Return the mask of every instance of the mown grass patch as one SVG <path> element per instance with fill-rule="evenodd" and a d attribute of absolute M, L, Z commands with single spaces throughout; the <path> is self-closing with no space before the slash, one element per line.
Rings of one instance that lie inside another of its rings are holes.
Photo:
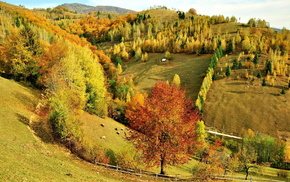
<path fill-rule="evenodd" d="M 149 61 L 145 62 L 137 61 L 137 62 L 133 60 L 123 66 L 124 71 L 123 76 L 129 77 L 133 77 L 136 88 L 139 91 L 147 91 L 154 86 L 157 81 L 167 81 L 171 82 L 175 74 L 179 74 L 181 81 L 181 86 L 187 90 L 187 94 L 192 100 L 196 100 L 197 95 L 199 91 L 200 87 L 210 60 L 211 55 L 201 55 L 201 56 L 185 54 L 172 54 L 173 59 L 165 62 L 161 62 L 161 60 L 164 56 L 164 54 L 156 53 L 149 53 Z"/>
<path fill-rule="evenodd" d="M 263 70 L 263 61 L 262 59 L 261 64 L 258 68 L 254 68 L 233 70 L 230 77 L 225 77 L 213 82 L 213 83 L 208 93 L 207 99 L 205 103 L 205 112 L 203 115 L 204 120 L 208 126 L 215 127 L 224 132 L 233 133 L 240 135 L 242 134 L 243 130 L 251 129 L 256 132 L 260 132 L 274 137 L 287 138 L 287 133 L 289 133 L 290 115 L 290 95 L 288 90 L 286 90 L 286 94 L 281 94 L 281 88 L 287 86 L 287 78 L 284 76 L 278 76 L 276 77 L 274 86 L 270 86 L 269 83 L 265 86 L 261 86 L 263 78 L 257 78 L 258 69 Z M 217 68 L 219 74 L 222 78 L 227 64 L 231 65 L 231 61 L 236 55 L 223 58 Z M 244 78 L 245 72 L 255 80 L 249 79 Z"/>

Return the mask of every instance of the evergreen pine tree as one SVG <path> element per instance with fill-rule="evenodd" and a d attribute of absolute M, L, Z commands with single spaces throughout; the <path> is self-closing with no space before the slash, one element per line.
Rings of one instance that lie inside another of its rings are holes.
<path fill-rule="evenodd" d="M 218 80 L 218 75 L 216 71 L 214 71 L 214 73 L 212 77 L 212 80 Z"/>
<path fill-rule="evenodd" d="M 231 69 L 229 65 L 228 65 L 226 69 L 226 73 L 225 73 L 228 78 L 231 74 Z"/>
<path fill-rule="evenodd" d="M 239 69 L 243 67 L 241 60 L 239 61 L 238 62 L 238 69 Z"/>
<path fill-rule="evenodd" d="M 262 86 L 266 86 L 267 84 L 266 85 L 266 80 L 265 77 L 262 81 Z"/>
<path fill-rule="evenodd" d="M 272 74 L 272 65 L 271 61 L 267 60 L 266 63 L 265 68 L 266 76 L 268 73 Z"/>
<path fill-rule="evenodd" d="M 234 50 L 233 40 L 231 39 L 227 47 L 227 51 L 226 49 L 227 54 L 232 54 Z"/>
<path fill-rule="evenodd" d="M 239 67 L 237 58 L 236 57 L 233 61 L 232 69 L 235 70 L 239 68 L 237 67 Z"/>
<path fill-rule="evenodd" d="M 118 64 L 122 65 L 122 59 L 118 56 L 117 58 L 116 56 L 116 60 L 115 64 L 118 65 Z"/>
<path fill-rule="evenodd" d="M 259 62 L 258 55 L 259 54 L 256 54 L 253 60 L 253 62 L 255 65 L 256 66 L 257 66 Z"/>
<path fill-rule="evenodd" d="M 17 27 L 19 28 L 21 24 L 20 18 L 18 17 L 17 16 L 15 20 L 16 26 Z"/>
<path fill-rule="evenodd" d="M 257 75 L 257 78 L 262 78 L 262 75 L 260 69 Z"/>
<path fill-rule="evenodd" d="M 281 91 L 281 94 L 286 94 L 285 88 L 283 87 Z"/>
<path fill-rule="evenodd" d="M 221 46 L 220 45 L 219 50 L 220 58 L 224 56 L 223 51 Z"/>

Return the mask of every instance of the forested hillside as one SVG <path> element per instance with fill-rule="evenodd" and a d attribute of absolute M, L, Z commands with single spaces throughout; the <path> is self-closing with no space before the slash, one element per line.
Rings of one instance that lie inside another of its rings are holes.
<path fill-rule="evenodd" d="M 110 12 L 114 12 L 122 14 L 128 13 L 132 13 L 135 11 L 122 8 L 111 6 L 92 6 L 76 3 L 66 3 L 61 5 L 61 6 L 65 7 L 71 10 L 76 11 L 80 13 L 87 13 L 95 11 Z"/>
<path fill-rule="evenodd" d="M 213 173 L 220 174 L 230 171 L 235 174 L 244 171 L 248 174 L 250 168 L 256 168 L 260 165 L 289 169 L 289 153 L 287 147 L 290 136 L 289 122 L 290 52 L 290 31 L 285 28 L 281 31 L 272 30 L 266 20 L 252 18 L 246 23 L 239 23 L 236 17 L 213 16 L 199 15 L 193 7 L 187 12 L 171 10 L 164 6 L 156 6 L 140 12 L 107 13 L 78 4 L 66 4 L 50 9 L 29 9 L 0 2 L 0 76 L 14 80 L 41 92 L 41 116 L 46 128 L 36 130 L 46 132 L 52 140 L 66 147 L 74 154 L 91 163 L 104 163 L 136 170 L 160 171 L 163 176 L 168 171 L 174 174 L 185 174 L 192 173 L 196 178 L 208 180 Z M 206 131 L 210 128 L 242 137 L 242 142 L 208 135 Z M 254 175 L 274 176 L 262 172 L 267 170 L 259 168 Z M 280 170 L 276 179 L 284 179 L 287 172 Z"/>

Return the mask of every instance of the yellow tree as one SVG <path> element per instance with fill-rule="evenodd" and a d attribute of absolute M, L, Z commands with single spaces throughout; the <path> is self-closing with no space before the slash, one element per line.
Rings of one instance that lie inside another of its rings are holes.
<path fill-rule="evenodd" d="M 24 80 L 28 81 L 33 84 L 35 84 L 37 79 L 38 75 L 39 68 L 37 63 L 38 61 L 38 57 L 42 52 L 42 48 L 39 39 L 38 34 L 32 31 L 29 25 L 25 25 L 21 30 L 14 29 L 11 31 L 9 36 L 7 36 L 7 40 L 4 44 L 4 57 L 5 63 L 4 68 L 5 74 L 18 80 Z"/>
<path fill-rule="evenodd" d="M 180 85 L 181 81 L 179 75 L 177 74 L 175 74 L 172 82 L 173 84 Z"/>
<path fill-rule="evenodd" d="M 251 44 L 250 40 L 248 36 L 245 36 L 244 40 L 242 42 L 242 48 L 244 52 L 245 50 L 245 53 L 249 53 L 251 48 Z"/>

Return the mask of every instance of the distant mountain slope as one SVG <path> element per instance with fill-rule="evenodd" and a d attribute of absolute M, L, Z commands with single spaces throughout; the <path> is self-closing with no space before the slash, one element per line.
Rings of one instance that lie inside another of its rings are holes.
<path fill-rule="evenodd" d="M 98 11 L 109 12 L 111 11 L 122 14 L 125 13 L 131 13 L 135 12 L 135 11 L 127 9 L 111 6 L 93 6 L 87 5 L 76 3 L 67 3 L 60 5 L 64 7 L 65 7 L 71 10 L 76 11 L 80 13 L 87 13 L 93 11 Z"/>

